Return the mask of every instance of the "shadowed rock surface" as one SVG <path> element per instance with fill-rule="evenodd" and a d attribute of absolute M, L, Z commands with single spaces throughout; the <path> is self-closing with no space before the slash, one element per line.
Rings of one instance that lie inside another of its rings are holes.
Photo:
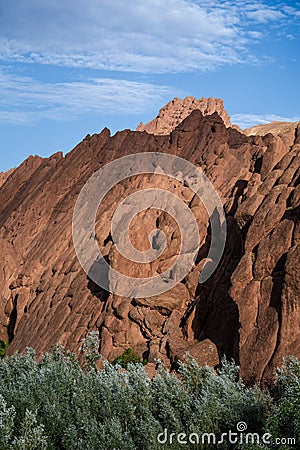
<path fill-rule="evenodd" d="M 111 137 L 108 129 L 86 138 L 65 157 L 58 153 L 49 158 L 30 157 L 10 175 L 0 189 L 0 339 L 10 340 L 9 353 L 32 346 L 40 356 L 58 341 L 71 350 L 79 353 L 80 341 L 89 331 L 100 329 L 100 352 L 111 360 L 130 347 L 151 363 L 159 357 L 172 369 L 188 350 L 200 364 L 217 365 L 222 354 L 235 358 L 241 366 L 241 375 L 248 380 L 269 380 L 274 367 L 280 365 L 282 356 L 290 354 L 300 357 L 299 302 L 300 277 L 299 256 L 300 228 L 299 224 L 300 192 L 299 187 L 300 173 L 299 162 L 300 144 L 298 134 L 248 136 L 226 126 L 217 113 L 204 116 L 198 108 L 185 118 L 170 135 L 158 135 L 125 130 Z M 216 272 L 201 286 L 198 281 L 210 240 L 210 229 L 206 211 L 187 186 L 159 175 L 133 177 L 116 186 L 102 202 L 97 214 L 96 237 L 103 254 L 113 267 L 131 276 L 150 276 L 169 267 L 179 251 L 180 236 L 175 224 L 166 213 L 156 210 L 144 211 L 132 222 L 131 241 L 141 251 L 149 248 L 148 233 L 157 227 L 165 232 L 169 243 L 158 261 L 142 265 L 129 262 L 119 255 L 110 233 L 110 218 L 120 201 L 136 190 L 155 186 L 175 192 L 192 211 L 198 222 L 202 241 L 195 267 L 186 278 L 170 291 L 160 295 L 143 299 L 125 298 L 104 291 L 92 282 L 81 268 L 74 251 L 72 239 L 72 214 L 77 197 L 84 184 L 93 173 L 108 162 L 125 155 L 142 151 L 160 151 L 180 156 L 200 167 L 217 189 L 226 210 L 228 235 L 224 254 Z"/>

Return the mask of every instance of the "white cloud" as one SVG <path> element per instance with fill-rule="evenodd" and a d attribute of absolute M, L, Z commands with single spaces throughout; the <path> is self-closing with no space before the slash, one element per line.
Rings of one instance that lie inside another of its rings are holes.
<path fill-rule="evenodd" d="M 300 121 L 300 116 L 294 117 L 287 117 L 271 114 L 235 114 L 231 116 L 231 122 L 237 124 L 243 129 L 257 125 L 266 124 L 274 121 L 283 122 L 295 122 Z"/>
<path fill-rule="evenodd" d="M 247 15 L 249 18 L 254 20 L 257 22 L 265 23 L 269 21 L 275 21 L 280 19 L 284 19 L 286 17 L 284 14 L 277 10 L 269 8 L 265 8 L 263 9 L 259 9 L 251 11 L 248 12 Z"/>
<path fill-rule="evenodd" d="M 249 31 L 248 33 L 250 37 L 254 38 L 255 39 L 261 39 L 263 37 L 263 33 L 262 33 L 258 31 Z"/>
<path fill-rule="evenodd" d="M 261 41 L 269 33 L 269 20 L 278 25 L 290 16 L 297 17 L 298 9 L 282 5 L 271 6 L 259 0 L 212 0 L 208 2 L 200 0 L 101 0 L 0 0 L 0 63 L 16 67 L 14 63 L 35 63 L 74 68 L 100 69 L 104 71 L 126 71 L 142 73 L 163 73 L 213 70 L 220 65 L 259 62 L 251 50 L 251 43 Z M 43 118 L 62 119 L 90 112 L 109 113 L 139 113 L 161 106 L 173 96 L 182 94 L 168 86 L 126 80 L 127 76 L 120 80 L 114 79 L 115 74 L 93 78 L 90 71 L 89 79 L 72 81 L 45 83 L 32 78 L 12 75 L 0 70 L 0 121 L 6 122 L 31 123 Z M 75 77 L 73 71 L 66 76 Z M 291 35 L 284 34 L 289 40 Z"/>
<path fill-rule="evenodd" d="M 42 83 L 29 77 L 14 76 L 0 71 L 0 121 L 13 123 L 28 124 L 44 119 L 67 120 L 73 119 L 85 113 L 112 114 L 120 114 L 124 113 L 139 114 L 147 109 L 160 106 L 174 95 L 171 87 L 147 83 L 105 78 L 98 78 L 61 83 Z"/>
<path fill-rule="evenodd" d="M 248 46 L 252 39 L 260 39 L 264 36 L 254 26 L 271 20 L 278 21 L 286 17 L 287 12 L 253 1 L 249 2 L 237 0 L 228 2 L 215 1 L 207 2 L 193 0 L 113 0 L 42 0 L 0 0 L 0 59 L 8 61 L 35 62 L 72 67 L 86 67 L 109 70 L 144 72 L 182 72 L 196 70 L 209 70 L 221 65 L 253 60 L 249 55 Z M 253 20 L 254 30 L 249 29 L 249 17 Z"/>
<path fill-rule="evenodd" d="M 283 6 L 283 11 L 288 14 L 291 15 L 300 16 L 300 3 L 298 3 L 295 5 L 296 7 L 287 6 Z M 298 10 L 297 8 L 298 6 Z"/>

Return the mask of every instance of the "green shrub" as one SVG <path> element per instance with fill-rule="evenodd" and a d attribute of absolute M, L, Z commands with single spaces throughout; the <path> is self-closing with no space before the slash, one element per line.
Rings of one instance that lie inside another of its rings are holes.
<path fill-rule="evenodd" d="M 4 342 L 3 340 L 0 340 L 0 359 L 2 359 L 5 355 L 8 348 L 9 344 L 8 342 Z"/>
<path fill-rule="evenodd" d="M 139 364 L 143 363 L 142 359 L 130 348 L 128 348 L 119 356 L 111 363 L 115 365 L 117 364 L 126 369 L 127 369 L 128 364 Z"/>
<path fill-rule="evenodd" d="M 36 413 L 26 410 L 24 419 L 21 423 L 20 436 L 14 439 L 12 445 L 14 449 L 21 450 L 47 450 L 47 438 L 44 433 L 44 425 L 38 425 L 37 422 Z"/>
<path fill-rule="evenodd" d="M 267 425 L 273 436 L 280 437 L 284 435 L 296 438 L 296 442 L 300 443 L 300 362 L 296 358 L 291 356 L 284 359 L 283 367 L 277 369 L 275 376 L 274 396 L 276 404 L 276 408 L 274 408 L 273 414 L 268 417 Z"/>
<path fill-rule="evenodd" d="M 15 409 L 13 405 L 8 409 L 7 404 L 3 396 L 0 393 L 0 448 L 3 450 L 9 449 L 9 445 L 12 440 L 13 430 L 14 432 Z"/>
<path fill-rule="evenodd" d="M 85 363 L 84 367 L 88 369 L 92 368 L 96 369 L 96 364 L 98 360 L 102 358 L 102 357 L 99 353 L 99 332 L 93 331 L 92 331 L 83 339 L 82 340 L 82 345 L 80 350 L 84 353 Z"/>
<path fill-rule="evenodd" d="M 23 354 L 15 354 L 0 361 L 0 450 L 21 449 L 110 450 L 114 449 L 127 450 L 195 449 L 194 445 L 182 445 L 175 441 L 163 445 L 157 442 L 157 435 L 167 429 L 169 433 L 214 433 L 218 436 L 231 430 L 236 431 L 237 423 L 243 421 L 247 424 L 247 431 L 261 434 L 269 432 L 275 437 L 295 437 L 299 444 L 300 404 L 299 392 L 300 362 L 294 358 L 287 359 L 282 368 L 277 370 L 275 388 L 270 393 L 257 386 L 247 387 L 238 377 L 238 366 L 223 359 L 221 369 L 217 372 L 208 367 L 199 367 L 195 360 L 188 356 L 186 363 L 179 363 L 179 374 L 172 374 L 160 364 L 157 374 L 153 380 L 148 377 L 140 360 L 134 357 L 132 351 L 127 351 L 121 362 L 126 364 L 126 370 L 120 370 L 121 364 L 104 362 L 103 370 L 98 370 L 95 365 L 96 352 L 95 346 L 97 335 L 92 335 L 82 344 L 88 364 L 82 367 L 74 355 L 58 345 L 38 361 L 33 350 L 29 349 Z M 237 449 L 248 450 L 274 448 L 289 448 L 285 446 L 268 446 L 252 444 L 232 444 L 224 442 L 218 445 L 198 444 L 199 449 Z"/>

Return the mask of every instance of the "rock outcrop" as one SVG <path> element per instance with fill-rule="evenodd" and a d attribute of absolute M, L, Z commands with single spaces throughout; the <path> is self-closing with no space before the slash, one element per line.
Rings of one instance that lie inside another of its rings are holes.
<path fill-rule="evenodd" d="M 149 133 L 157 135 L 168 135 L 193 111 L 197 109 L 201 111 L 203 115 L 210 115 L 216 112 L 222 119 L 226 127 L 230 127 L 231 125 L 229 116 L 227 112 L 224 108 L 223 100 L 210 97 L 211 98 L 205 98 L 197 99 L 191 96 L 189 96 L 181 100 L 176 97 L 166 105 L 161 108 L 156 118 L 146 124 L 140 123 L 136 129 L 136 131 L 146 131 Z"/>
<path fill-rule="evenodd" d="M 295 135 L 295 133 L 300 123 L 300 122 L 284 122 L 275 121 L 265 124 L 258 125 L 245 129 L 243 132 L 249 136 L 252 135 L 259 135 L 263 136 L 269 133 L 273 134 L 275 136 L 279 136 L 283 137 L 286 135 L 290 135 L 291 133 Z"/>
<path fill-rule="evenodd" d="M 248 136 L 226 126 L 218 114 L 204 115 L 197 108 L 167 136 L 125 130 L 110 138 L 109 130 L 87 137 L 64 158 L 60 153 L 48 158 L 31 157 L 15 170 L 0 188 L 0 339 L 10 340 L 9 352 L 22 351 L 29 346 L 34 347 L 40 355 L 57 342 L 61 342 L 72 351 L 79 352 L 81 339 L 91 330 L 100 330 L 100 352 L 111 360 L 130 347 L 150 362 L 159 357 L 169 367 L 175 367 L 187 350 L 202 364 L 217 365 L 222 354 L 233 358 L 241 365 L 241 375 L 248 381 L 270 380 L 274 366 L 279 365 L 283 356 L 289 354 L 300 356 L 299 252 L 300 228 L 299 222 L 300 196 L 300 141 L 297 133 L 286 136 Z M 149 248 L 148 234 L 154 227 L 163 230 L 168 240 L 167 248 L 157 261 L 142 266 L 126 261 L 117 251 L 110 232 L 110 220 L 117 205 L 132 192 L 150 187 L 160 187 L 175 192 L 190 209 L 198 221 L 200 233 L 203 238 L 195 266 L 185 279 L 169 292 L 149 298 L 127 298 L 105 292 L 89 279 L 78 262 L 72 242 L 72 214 L 77 197 L 86 180 L 98 169 L 118 157 L 141 151 L 158 151 L 181 156 L 202 169 L 213 183 L 223 202 L 226 213 L 228 233 L 224 254 L 216 271 L 204 284 L 197 284 L 210 241 L 210 229 L 207 214 L 188 187 L 160 175 L 131 177 L 115 187 L 101 204 L 97 214 L 96 237 L 103 254 L 113 267 L 132 276 L 148 276 L 169 267 L 179 251 L 180 236 L 173 221 L 166 213 L 153 209 L 140 214 L 133 222 L 131 232 L 132 244 L 140 250 Z"/>

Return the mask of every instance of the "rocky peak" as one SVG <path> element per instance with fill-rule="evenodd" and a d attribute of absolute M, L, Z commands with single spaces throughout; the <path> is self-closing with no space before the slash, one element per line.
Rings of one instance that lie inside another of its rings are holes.
<path fill-rule="evenodd" d="M 200 110 L 204 116 L 211 115 L 216 112 L 222 119 L 226 127 L 230 127 L 231 125 L 230 118 L 227 112 L 224 108 L 223 100 L 216 98 L 211 98 L 213 97 L 197 99 L 191 96 L 182 99 L 182 100 L 176 97 L 163 107 L 160 110 L 156 118 L 146 124 L 140 123 L 136 129 L 136 131 L 146 131 L 149 133 L 157 135 L 168 135 L 172 131 L 188 116 L 195 110 Z"/>

